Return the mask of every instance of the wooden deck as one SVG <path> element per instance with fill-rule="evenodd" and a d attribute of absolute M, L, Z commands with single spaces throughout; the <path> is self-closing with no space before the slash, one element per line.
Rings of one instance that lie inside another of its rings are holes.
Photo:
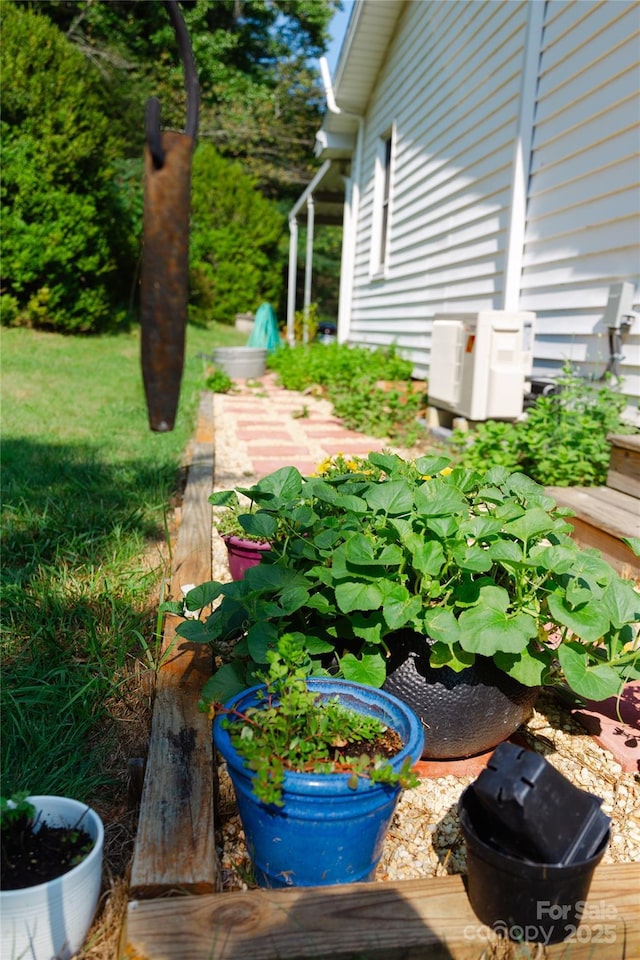
<path fill-rule="evenodd" d="M 576 938 L 541 951 L 538 946 L 499 944 L 487 950 L 488 930 L 473 915 L 460 875 L 423 880 L 237 893 L 220 893 L 215 848 L 213 810 L 214 785 L 210 722 L 196 709 L 200 690 L 211 669 L 208 649 L 174 640 L 175 621 L 168 617 L 164 634 L 166 660 L 160 669 L 131 879 L 130 898 L 119 950 L 122 960 L 325 960 L 478 960 L 482 957 L 564 960 L 636 960 L 640 957 L 640 865 L 622 864 L 597 868 L 589 898 L 595 918 L 579 928 Z M 182 586 L 211 578 L 211 514 L 207 499 L 213 483 L 213 394 L 203 396 L 175 553 L 172 596 L 180 597 Z"/>
<path fill-rule="evenodd" d="M 632 579 L 640 577 L 640 560 L 623 541 L 623 537 L 640 537 L 640 435 L 610 435 L 611 455 L 606 487 L 548 487 L 547 491 L 559 505 L 570 508 L 576 515 L 569 519 L 574 529 L 573 538 L 583 546 L 597 548 L 621 575 Z"/>

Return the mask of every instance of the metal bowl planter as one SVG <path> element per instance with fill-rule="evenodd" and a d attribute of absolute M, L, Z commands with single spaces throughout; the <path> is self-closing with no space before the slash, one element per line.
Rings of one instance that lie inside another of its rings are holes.
<path fill-rule="evenodd" d="M 270 543 L 251 541 L 234 535 L 224 535 L 223 539 L 227 548 L 229 567 L 233 580 L 242 580 L 246 570 L 260 563 L 263 554 L 270 549 Z"/>
<path fill-rule="evenodd" d="M 72 869 L 50 881 L 21 889 L 0 891 L 0 913 L 2 917 L 0 947 L 0 955 L 8 960 L 20 958 L 27 960 L 69 960 L 81 947 L 92 923 L 100 891 L 104 834 L 103 824 L 97 813 L 75 799 L 55 796 L 37 795 L 26 799 L 36 807 L 36 815 L 53 827 L 71 827 L 79 823 L 94 841 L 94 846 L 86 857 Z"/>
<path fill-rule="evenodd" d="M 265 374 L 266 369 L 267 349 L 244 346 L 238 347 L 227 347 L 214 349 L 213 360 L 215 366 L 223 370 L 233 379 L 244 379 L 259 378 Z"/>
<path fill-rule="evenodd" d="M 286 772 L 283 793 L 284 806 L 267 805 L 256 799 L 252 789 L 253 775 L 233 746 L 219 714 L 213 728 L 215 746 L 226 761 L 235 792 L 249 854 L 253 862 L 258 884 L 265 887 L 305 886 L 327 885 L 372 880 L 382 852 L 383 842 L 401 791 L 400 786 L 377 783 L 361 778 L 356 788 L 349 785 L 351 774 Z M 408 756 L 413 763 L 421 756 L 423 733 L 419 719 L 406 704 L 384 691 L 348 681 L 323 678 L 309 678 L 308 688 L 318 693 L 322 699 L 337 697 L 343 706 L 377 718 L 398 732 L 405 746 L 390 762 L 399 771 Z M 256 686 L 227 701 L 226 705 L 242 711 L 259 703 L 255 693 L 261 688 Z"/>
<path fill-rule="evenodd" d="M 384 688 L 409 704 L 421 719 L 425 732 L 424 759 L 459 759 L 488 751 L 513 734 L 530 716 L 540 688 L 524 686 L 498 669 L 490 658 L 478 656 L 474 664 L 459 673 L 447 667 L 434 668 L 430 665 L 428 647 L 424 637 L 408 633 L 393 640 Z"/>

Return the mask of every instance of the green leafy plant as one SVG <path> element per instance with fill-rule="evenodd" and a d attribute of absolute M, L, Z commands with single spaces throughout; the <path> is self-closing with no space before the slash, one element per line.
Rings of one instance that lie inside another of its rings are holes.
<path fill-rule="evenodd" d="M 329 773 L 350 773 L 349 787 L 356 789 L 361 778 L 406 787 L 416 786 L 418 782 L 408 757 L 399 771 L 394 770 L 388 759 L 402 748 L 403 744 L 380 720 L 344 707 L 335 697 L 324 700 L 308 689 L 306 681 L 314 665 L 300 638 L 286 634 L 279 639 L 276 649 L 267 651 L 268 669 L 264 676 L 265 688 L 258 692 L 258 705 L 243 712 L 217 704 L 214 711 L 229 714 L 225 722 L 234 747 L 255 774 L 252 784 L 255 795 L 265 803 L 283 806 L 282 791 L 286 771 Z M 210 709 L 205 701 L 202 709 Z"/>
<path fill-rule="evenodd" d="M 28 793 L 23 791 L 14 794 L 8 797 L 0 796 L 0 830 L 4 831 L 8 828 L 17 823 L 26 825 L 32 821 L 35 813 L 35 806 L 27 800 Z"/>
<path fill-rule="evenodd" d="M 233 381 L 225 371 L 219 368 L 213 368 L 211 372 L 206 376 L 205 384 L 208 390 L 218 393 L 228 393 L 231 389 L 233 385 Z"/>
<path fill-rule="evenodd" d="M 284 632 L 303 637 L 306 650 L 320 668 L 325 662 L 349 679 L 380 686 L 385 680 L 387 658 L 396 638 L 409 629 L 423 638 L 432 664 L 461 671 L 479 656 L 491 657 L 498 668 L 529 687 L 564 681 L 580 696 L 598 700 L 619 693 L 625 680 L 640 677 L 637 631 L 640 599 L 631 582 L 621 579 L 596 551 L 580 549 L 570 536 L 569 511 L 558 508 L 539 485 L 525 475 L 496 467 L 483 474 L 450 465 L 447 457 L 427 456 L 410 462 L 392 454 L 370 453 L 367 460 L 374 472 L 347 473 L 327 478 L 303 478 L 294 467 L 279 469 L 245 492 L 258 507 L 242 524 L 270 540 L 271 550 L 263 562 L 235 584 L 205 583 L 186 595 L 187 610 L 205 609 L 215 601 L 221 601 L 205 620 L 180 623 L 177 633 L 194 642 L 233 643 L 231 659 L 205 685 L 204 697 L 223 699 L 248 685 Z"/>
<path fill-rule="evenodd" d="M 487 463 L 523 471 L 540 483 L 558 486 L 596 486 L 605 484 L 611 451 L 606 437 L 611 433 L 630 433 L 633 429 L 620 418 L 627 401 L 607 383 L 594 383 L 580 378 L 567 363 L 557 381 L 557 391 L 547 396 L 540 396 L 522 421 L 511 423 L 488 421 L 471 432 L 455 431 L 452 440 L 460 461 L 467 468 L 478 469 Z"/>
<path fill-rule="evenodd" d="M 218 533 L 223 537 L 234 536 L 250 542 L 267 542 L 268 538 L 258 527 L 257 531 L 252 518 L 253 503 L 245 497 L 240 498 L 235 491 L 218 491 L 210 495 L 209 501 L 214 507 L 213 521 Z"/>

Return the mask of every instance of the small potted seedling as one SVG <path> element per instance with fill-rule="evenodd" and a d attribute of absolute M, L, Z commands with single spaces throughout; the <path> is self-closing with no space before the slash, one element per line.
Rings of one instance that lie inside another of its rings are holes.
<path fill-rule="evenodd" d="M 230 572 L 233 580 L 242 580 L 247 569 L 260 563 L 264 553 L 270 549 L 270 544 L 267 531 L 275 528 L 275 524 L 267 517 L 267 527 L 259 526 L 263 518 L 258 518 L 258 529 L 255 528 L 256 516 L 252 511 L 252 504 L 245 498 L 242 502 L 234 491 L 221 491 L 213 493 L 208 500 L 214 507 L 214 524 L 227 549 Z"/>
<path fill-rule="evenodd" d="M 0 911 L 2 918 L 0 955 L 8 960 L 23 958 L 30 960 L 67 960 L 81 948 L 93 919 L 100 890 L 104 831 L 101 819 L 95 811 L 74 799 L 55 796 L 28 796 L 23 793 L 0 799 L 0 834 L 2 854 L 0 896 Z"/>
<path fill-rule="evenodd" d="M 269 887 L 323 885 L 372 879 L 382 852 L 384 838 L 402 789 L 418 784 L 412 767 L 423 751 L 423 733 L 419 719 L 408 706 L 383 690 L 348 681 L 308 675 L 312 664 L 299 638 L 285 634 L 266 656 L 268 667 L 263 684 L 250 688 L 223 705 L 215 704 L 214 743 L 227 763 L 258 884 Z"/>

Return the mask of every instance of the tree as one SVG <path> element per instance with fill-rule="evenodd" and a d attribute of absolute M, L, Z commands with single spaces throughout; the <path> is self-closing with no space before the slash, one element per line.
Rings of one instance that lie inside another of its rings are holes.
<path fill-rule="evenodd" d="M 26 8 L 5 3 L 2 8 L 2 42 L 0 65 L 2 73 L 2 225 L 3 259 L 2 294 L 3 322 L 81 332 L 110 328 L 123 320 L 121 277 L 130 275 L 124 263 L 131 259 L 130 226 L 115 185 L 114 164 L 120 149 L 103 108 L 102 78 L 48 20 Z"/>
<path fill-rule="evenodd" d="M 232 323 L 236 313 L 256 309 L 262 301 L 278 302 L 282 280 L 277 254 L 279 241 L 286 222 L 275 204 L 262 196 L 255 183 L 243 170 L 239 163 L 222 158 L 210 144 L 202 143 L 197 147 L 194 157 L 192 185 L 192 216 L 190 250 L 192 292 L 190 310 L 191 318 Z"/>

